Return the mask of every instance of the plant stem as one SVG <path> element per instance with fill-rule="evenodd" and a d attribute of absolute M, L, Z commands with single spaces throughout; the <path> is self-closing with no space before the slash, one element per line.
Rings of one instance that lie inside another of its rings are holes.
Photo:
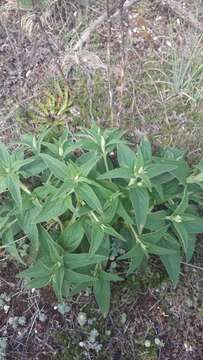
<path fill-rule="evenodd" d="M 146 248 L 145 246 L 140 239 L 136 232 L 131 224 L 129 224 L 129 227 L 136 241 L 141 247 L 146 254 Z"/>
<path fill-rule="evenodd" d="M 103 154 L 103 157 L 105 166 L 107 173 L 109 170 L 109 168 L 107 160 L 107 155 L 105 151 Z"/>

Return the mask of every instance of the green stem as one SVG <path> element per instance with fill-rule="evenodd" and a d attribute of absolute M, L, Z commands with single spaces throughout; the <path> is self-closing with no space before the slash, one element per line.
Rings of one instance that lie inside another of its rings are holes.
<path fill-rule="evenodd" d="M 103 154 L 103 157 L 106 170 L 107 171 L 109 171 L 109 168 L 107 160 L 107 155 L 105 151 Z"/>
<path fill-rule="evenodd" d="M 129 227 L 136 241 L 141 247 L 144 251 L 145 252 L 146 252 L 146 248 L 145 246 L 140 239 L 138 235 L 131 224 L 129 224 Z"/>

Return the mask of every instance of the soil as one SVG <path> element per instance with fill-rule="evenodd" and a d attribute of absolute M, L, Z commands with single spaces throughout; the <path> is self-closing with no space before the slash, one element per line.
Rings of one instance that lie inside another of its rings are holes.
<path fill-rule="evenodd" d="M 69 311 L 63 315 L 57 310 L 57 302 L 53 293 L 49 287 L 44 289 L 31 291 L 25 290 L 21 281 L 16 279 L 16 274 L 20 270 L 10 262 L 2 269 L 3 278 L 0 284 L 1 294 L 5 293 L 10 296 L 9 310 L 6 314 L 4 309 L 0 309 L 0 336 L 7 337 L 8 342 L 6 359 L 11 360 L 17 359 L 22 360 L 33 359 L 74 359 L 71 355 L 63 354 L 75 354 L 75 359 L 126 359 L 159 359 L 163 360 L 180 359 L 188 359 L 201 360 L 203 355 L 203 341 L 202 334 L 203 328 L 202 305 L 202 270 L 185 266 L 183 269 L 181 281 L 175 290 L 164 275 L 161 280 L 160 275 L 164 271 L 155 265 L 152 273 L 144 275 L 138 274 L 129 279 L 124 283 L 113 287 L 111 311 L 107 317 L 103 318 L 100 314 L 94 300 L 91 295 L 82 294 L 66 303 L 69 307 Z M 97 353 L 92 349 L 88 347 L 88 337 L 92 329 L 96 329 L 99 333 L 98 340 L 103 349 Z M 15 328 L 9 324 L 9 318 L 15 317 L 25 316 L 25 323 Z M 84 312 L 88 320 L 84 326 L 80 326 L 76 318 L 80 312 Z M 156 346 L 155 339 L 163 343 L 162 347 Z M 150 348 L 145 347 L 146 341 L 150 341 Z M 45 315 L 45 319 L 38 318 L 40 313 Z M 85 347 L 79 347 L 82 342 Z"/>

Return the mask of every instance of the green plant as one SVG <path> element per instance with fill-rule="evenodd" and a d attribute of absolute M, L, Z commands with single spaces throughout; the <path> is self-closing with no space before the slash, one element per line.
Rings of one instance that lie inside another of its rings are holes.
<path fill-rule="evenodd" d="M 59 300 L 73 295 L 87 288 L 92 288 L 98 304 L 104 314 L 108 312 L 110 301 L 110 282 L 122 280 L 122 274 L 132 274 L 146 264 L 151 254 L 159 256 L 173 282 L 177 283 L 179 277 L 181 260 L 184 255 L 189 262 L 193 255 L 197 233 L 203 232 L 203 221 L 198 215 L 198 208 L 202 206 L 201 193 L 203 186 L 203 162 L 190 169 L 184 159 L 184 155 L 179 149 L 163 149 L 157 156 L 153 156 L 150 144 L 147 139 L 143 139 L 135 154 L 127 140 L 122 139 L 123 132 L 116 129 L 101 129 L 94 126 L 90 129 L 82 129 L 80 133 L 76 134 L 73 142 L 72 135 L 66 130 L 61 137 L 50 142 L 46 141 L 49 130 L 45 131 L 37 137 L 30 135 L 23 136 L 18 149 L 10 153 L 4 145 L 0 144 L 0 190 L 1 196 L 0 217 L 0 235 L 2 246 L 21 264 L 31 266 L 19 274 L 29 288 L 39 288 L 51 284 Z M 26 235 L 29 251 L 27 256 L 22 257 L 18 250 L 20 242 L 25 240 Z M 111 266 L 111 253 L 115 243 L 123 250 L 115 257 L 116 268 Z"/>
<path fill-rule="evenodd" d="M 70 109 L 72 105 L 71 99 L 70 90 L 67 85 L 62 82 L 58 80 L 54 80 L 41 92 L 40 96 L 31 106 L 29 105 L 27 109 L 20 109 L 20 110 L 17 116 L 17 120 L 22 126 L 25 131 L 25 123 L 28 130 L 35 128 L 38 132 L 42 131 L 45 127 L 53 125 L 57 125 L 58 129 L 62 126 L 64 126 L 64 122 L 67 118 L 70 113 Z M 54 128 L 56 132 L 56 127 L 54 127 Z"/>
<path fill-rule="evenodd" d="M 195 106 L 202 103 L 203 97 L 203 93 L 202 89 L 203 83 L 203 73 L 202 54 L 201 45 L 202 39 L 202 35 L 194 41 L 194 43 L 188 51 L 187 46 L 178 48 L 176 44 L 172 41 L 171 47 L 172 47 L 171 51 L 166 62 L 166 69 L 164 70 L 156 69 L 161 77 L 162 75 L 164 80 L 159 82 L 165 85 L 164 91 L 169 94 L 169 97 L 177 96 L 184 99 L 186 103 L 190 103 Z"/>

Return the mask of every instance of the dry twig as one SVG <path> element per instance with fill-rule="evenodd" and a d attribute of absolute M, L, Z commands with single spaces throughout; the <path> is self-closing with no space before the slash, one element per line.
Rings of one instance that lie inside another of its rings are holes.
<path fill-rule="evenodd" d="M 76 51 L 81 50 L 86 43 L 89 39 L 92 33 L 108 19 L 108 12 L 106 11 L 89 25 L 89 26 L 82 34 L 78 42 L 74 45 L 73 50 Z M 110 15 L 112 20 L 118 18 L 120 12 L 117 8 L 117 6 L 114 6 L 113 9 L 109 10 Z M 141 0 L 126 0 L 123 6 L 123 10 L 125 10 L 139 1 Z"/>

